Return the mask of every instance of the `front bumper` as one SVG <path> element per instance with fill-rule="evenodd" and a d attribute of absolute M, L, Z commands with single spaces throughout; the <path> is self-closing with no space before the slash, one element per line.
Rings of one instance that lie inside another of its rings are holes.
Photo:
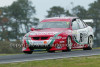
<path fill-rule="evenodd" d="M 50 40 L 24 40 L 23 44 L 24 42 L 24 45 L 28 45 L 28 47 L 30 50 L 39 49 L 48 49 L 53 48 L 54 50 L 58 50 L 63 48 L 64 46 L 61 45 L 64 44 L 65 46 L 66 42 L 66 39 L 57 39 L 53 40 L 49 39 Z M 59 47 L 59 48 L 58 49 L 58 47 Z"/>
<path fill-rule="evenodd" d="M 48 46 L 50 44 L 51 40 L 26 40 L 26 44 L 29 46 Z"/>

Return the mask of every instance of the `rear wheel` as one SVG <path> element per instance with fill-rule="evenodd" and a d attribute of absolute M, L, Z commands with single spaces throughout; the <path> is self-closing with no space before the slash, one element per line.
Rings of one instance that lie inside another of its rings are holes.
<path fill-rule="evenodd" d="M 22 51 L 26 54 L 32 54 L 33 51 Z"/>
<path fill-rule="evenodd" d="M 72 45 L 71 37 L 68 37 L 67 40 L 67 50 L 62 50 L 62 52 L 71 51 Z"/>
<path fill-rule="evenodd" d="M 83 50 L 92 50 L 93 42 L 93 38 L 94 37 L 90 36 L 88 38 L 88 47 L 87 48 L 83 48 Z"/>

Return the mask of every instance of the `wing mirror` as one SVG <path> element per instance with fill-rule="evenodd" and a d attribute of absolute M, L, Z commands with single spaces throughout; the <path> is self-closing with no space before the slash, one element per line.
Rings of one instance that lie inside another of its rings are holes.
<path fill-rule="evenodd" d="M 34 31 L 34 28 L 29 29 L 32 31 Z"/>

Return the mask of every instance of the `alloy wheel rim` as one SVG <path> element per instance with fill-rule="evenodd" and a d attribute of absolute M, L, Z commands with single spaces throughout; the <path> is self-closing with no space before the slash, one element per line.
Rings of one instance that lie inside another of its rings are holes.
<path fill-rule="evenodd" d="M 72 45 L 70 37 L 68 37 L 68 46 L 70 50 Z"/>
<path fill-rule="evenodd" d="M 90 35 L 89 40 L 89 46 L 92 47 L 93 43 L 93 39 Z"/>

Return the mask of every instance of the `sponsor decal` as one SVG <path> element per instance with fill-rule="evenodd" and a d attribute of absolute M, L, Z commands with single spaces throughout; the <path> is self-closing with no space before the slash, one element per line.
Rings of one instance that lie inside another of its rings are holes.
<path fill-rule="evenodd" d="M 60 41 L 60 43 L 65 43 L 65 41 Z"/>
<path fill-rule="evenodd" d="M 47 44 L 47 41 L 44 41 L 44 44 Z"/>
<path fill-rule="evenodd" d="M 62 48 L 62 45 L 61 44 L 57 44 L 56 48 L 58 49 Z"/>
<path fill-rule="evenodd" d="M 59 32 L 30 32 L 30 35 L 53 35 Z"/>
<path fill-rule="evenodd" d="M 44 45 L 44 46 L 49 44 L 50 42 L 50 40 L 41 41 L 37 41 L 29 40 L 29 42 L 31 46 L 34 45 Z"/>
<path fill-rule="evenodd" d="M 66 22 L 68 24 L 71 22 Z"/>

